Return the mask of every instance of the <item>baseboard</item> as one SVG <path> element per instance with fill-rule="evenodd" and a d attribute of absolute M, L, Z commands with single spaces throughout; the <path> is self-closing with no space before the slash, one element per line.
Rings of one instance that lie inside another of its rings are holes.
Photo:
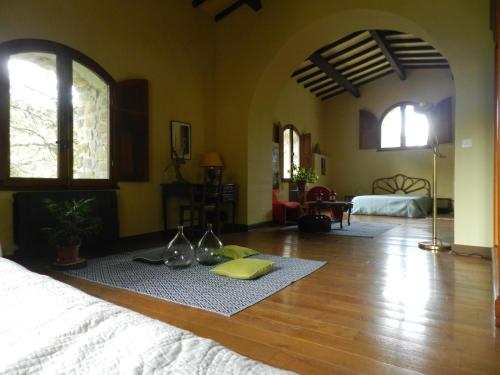
<path fill-rule="evenodd" d="M 492 260 L 492 249 L 491 247 L 487 247 L 473 246 L 467 245 L 453 244 L 452 246 L 452 250 L 456 255 L 473 256 L 478 256 Z"/>
<path fill-rule="evenodd" d="M 272 221 L 265 221 L 267 222 L 263 222 L 247 225 L 247 230 L 251 230 L 256 229 L 270 227 L 275 226 L 275 223 Z"/>

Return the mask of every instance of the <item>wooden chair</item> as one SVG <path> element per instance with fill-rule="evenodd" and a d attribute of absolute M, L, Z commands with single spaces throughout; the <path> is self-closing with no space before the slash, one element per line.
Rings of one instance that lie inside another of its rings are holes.
<path fill-rule="evenodd" d="M 203 232 L 206 227 L 208 217 L 211 215 L 215 217 L 214 230 L 216 234 L 220 234 L 221 224 L 221 209 L 222 187 L 222 169 L 211 178 L 208 175 L 213 172 L 205 168 L 204 177 L 204 181 L 201 193 L 195 189 L 195 185 L 190 184 L 190 201 L 188 205 L 180 205 L 180 211 L 179 224 L 183 226 L 186 222 L 190 223 L 191 236 L 196 223 L 200 231 Z M 189 212 L 189 215 L 186 219 L 186 212 Z"/>

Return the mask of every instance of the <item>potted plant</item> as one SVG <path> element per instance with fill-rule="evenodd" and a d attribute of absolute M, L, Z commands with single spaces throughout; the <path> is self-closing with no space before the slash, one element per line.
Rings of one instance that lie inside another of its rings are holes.
<path fill-rule="evenodd" d="M 292 164 L 292 180 L 297 186 L 300 191 L 304 191 L 307 183 L 315 183 L 320 177 L 311 169 L 307 169 L 303 167 L 298 167 Z"/>
<path fill-rule="evenodd" d="M 57 255 L 56 264 L 61 265 L 70 265 L 80 262 L 79 251 L 82 239 L 90 235 L 98 233 L 101 228 L 101 219 L 92 215 L 92 210 L 95 198 L 55 202 L 49 198 L 43 201 L 54 220 L 54 226 L 41 229 L 47 234 L 50 243 L 56 248 Z"/>

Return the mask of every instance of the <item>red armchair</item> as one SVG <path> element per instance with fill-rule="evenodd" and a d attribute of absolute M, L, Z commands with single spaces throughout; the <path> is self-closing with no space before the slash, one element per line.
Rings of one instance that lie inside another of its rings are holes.
<path fill-rule="evenodd" d="M 298 202 L 286 201 L 280 201 L 277 196 L 277 191 L 273 189 L 272 196 L 272 209 L 273 221 L 279 224 L 285 225 L 287 221 L 287 217 L 291 217 L 295 219 L 300 216 L 300 205 Z"/>

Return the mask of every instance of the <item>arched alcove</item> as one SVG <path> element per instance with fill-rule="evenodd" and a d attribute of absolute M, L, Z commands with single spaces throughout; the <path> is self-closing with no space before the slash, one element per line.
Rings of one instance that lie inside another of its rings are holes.
<path fill-rule="evenodd" d="M 478 137 L 479 149 L 473 157 L 482 160 L 482 167 L 473 169 L 476 178 L 481 179 L 481 184 L 474 187 L 474 194 L 480 196 L 475 207 L 468 206 L 467 200 L 471 193 L 470 188 L 462 188 L 462 184 L 470 179 L 466 172 L 471 166 L 462 149 L 455 145 L 455 163 L 461 166 L 460 172 L 455 174 L 456 224 L 455 234 L 460 243 L 473 243 L 488 247 L 491 243 L 491 216 L 487 213 L 491 210 L 490 197 L 492 180 L 489 156 L 493 146 L 488 142 L 487 123 L 492 116 L 479 110 L 489 108 L 485 103 L 479 103 L 480 99 L 488 98 L 488 93 L 473 80 L 480 75 L 482 80 L 485 74 L 481 71 L 471 75 L 469 67 L 475 62 L 478 57 L 467 53 L 457 44 L 455 39 L 444 33 L 442 29 L 435 27 L 435 32 L 428 30 L 409 19 L 393 13 L 364 9 L 359 9 L 332 13 L 316 20 L 292 35 L 283 43 L 265 63 L 255 64 L 260 71 L 248 75 L 258 76 L 244 92 L 252 97 L 242 107 L 248 111 L 248 116 L 240 114 L 241 119 L 246 118 L 246 173 L 243 173 L 244 182 L 243 195 L 246 191 L 246 199 L 240 215 L 249 224 L 262 222 L 270 219 L 271 195 L 271 160 L 270 125 L 273 121 L 272 110 L 279 92 L 297 66 L 317 48 L 341 37 L 360 29 L 384 29 L 399 30 L 416 35 L 430 43 L 447 58 L 454 75 L 456 92 L 455 137 L 458 141 L 475 126 L 483 132 Z M 465 234 L 462 230 L 475 220 L 481 223 L 478 232 Z M 471 94 L 478 96 L 471 101 Z M 479 115 L 472 119 L 472 113 Z"/>

